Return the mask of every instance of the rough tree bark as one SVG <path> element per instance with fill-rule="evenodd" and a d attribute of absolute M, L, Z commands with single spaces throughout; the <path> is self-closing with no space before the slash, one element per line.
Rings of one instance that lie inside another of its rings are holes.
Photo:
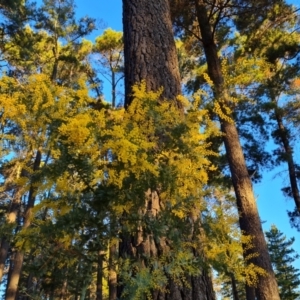
<path fill-rule="evenodd" d="M 125 106 L 129 105 L 131 101 L 131 89 L 134 84 L 140 83 L 143 79 L 146 83 L 148 90 L 156 91 L 163 86 L 163 97 L 170 99 L 175 99 L 175 97 L 181 93 L 181 86 L 177 58 L 177 54 L 174 41 L 168 1 L 162 0 L 151 1 L 143 0 L 123 0 L 123 19 L 124 41 L 125 79 Z"/>
<path fill-rule="evenodd" d="M 153 1 L 145 0 L 123 0 L 124 53 L 125 67 L 125 106 L 127 107 L 132 102 L 132 85 L 145 81 L 147 90 L 156 91 L 163 87 L 162 98 L 172 101 L 181 93 L 181 82 L 179 72 L 176 48 L 173 35 L 169 4 L 167 0 L 157 0 Z M 170 293 L 162 293 L 157 291 L 153 291 L 152 296 L 152 300 L 214 300 L 215 298 L 211 278 L 207 272 L 203 270 L 200 276 L 187 278 L 190 287 L 180 287 L 170 280 L 167 287 Z M 121 241 L 119 247 L 120 255 L 126 257 L 153 256 L 157 255 L 167 247 L 162 238 L 159 246 L 151 234 L 145 236 L 140 230 L 135 238 L 125 232 L 120 235 Z M 147 205 L 147 211 L 153 218 L 160 210 L 160 200 L 155 190 L 149 190 L 145 194 Z M 118 287 L 118 296 L 120 297 L 122 293 L 122 287 Z"/>
<path fill-rule="evenodd" d="M 239 213 L 239 221 L 241 230 L 247 235 L 250 235 L 253 239 L 253 248 L 250 252 L 260 254 L 251 260 L 255 264 L 261 267 L 267 272 L 267 276 L 260 276 L 257 286 L 257 297 L 261 300 L 280 300 L 276 279 L 272 267 L 259 216 L 253 191 L 251 179 L 248 172 L 242 148 L 240 143 L 238 131 L 234 122 L 225 120 L 220 117 L 221 129 L 223 133 L 223 140 L 225 145 L 227 158 L 230 167 L 231 175 L 236 197 L 237 205 Z M 224 84 L 224 79 L 222 74 L 220 61 L 218 55 L 217 46 L 214 40 L 214 35 L 208 18 L 208 14 L 205 1 L 201 0 L 194 0 L 202 41 L 207 62 L 209 75 L 214 84 L 214 91 L 216 99 L 219 103 L 224 113 L 224 107 L 229 104 L 228 98 Z M 250 255 L 249 251 L 244 255 Z"/>

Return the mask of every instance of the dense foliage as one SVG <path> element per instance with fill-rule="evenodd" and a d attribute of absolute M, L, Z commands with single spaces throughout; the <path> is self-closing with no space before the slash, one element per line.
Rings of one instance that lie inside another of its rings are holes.
<path fill-rule="evenodd" d="M 297 269 L 292 265 L 295 260 L 299 258 L 299 256 L 291 246 L 292 246 L 295 240 L 294 238 L 287 240 L 283 233 L 279 231 L 275 225 L 273 225 L 270 230 L 266 232 L 266 236 L 268 240 L 268 246 L 271 258 L 275 273 L 278 283 L 280 295 L 282 299 L 296 299 L 299 297 L 299 293 L 298 288 L 300 284 L 299 276 L 300 274 L 299 269 Z"/>
<path fill-rule="evenodd" d="M 190 288 L 190 277 L 214 278 L 215 289 L 221 286 L 223 298 L 252 300 L 249 291 L 259 287 L 260 279 L 271 275 L 258 263 L 263 254 L 258 251 L 256 238 L 239 226 L 243 217 L 231 179 L 230 165 L 222 143 L 226 134 L 222 125 L 237 126 L 250 180 L 260 181 L 262 170 L 286 163 L 290 183 L 282 190 L 295 201 L 295 211 L 289 212 L 291 224 L 299 229 L 300 198 L 298 188 L 299 168 L 294 154 L 295 132 L 299 125 L 299 16 L 295 8 L 282 1 L 200 1 L 177 0 L 171 8 L 184 96 L 180 95 L 175 99 L 163 99 L 163 88 L 151 92 L 144 81 L 133 86 L 130 106 L 122 108 L 123 96 L 117 89 L 124 76 L 124 61 L 122 33 L 107 28 L 93 43 L 86 38 L 95 28 L 95 21 L 87 17 L 76 20 L 73 0 L 44 0 L 42 6 L 26 1 L 0 1 L 0 44 L 1 66 L 0 87 L 0 284 L 0 294 L 5 300 L 54 299 L 116 299 L 117 288 L 121 299 L 152 299 L 154 293 L 170 294 L 174 286 L 180 286 L 182 300 Z M 275 226 L 267 234 L 269 250 L 282 299 L 297 299 L 300 273 L 292 265 L 297 257 L 290 247 L 294 240 L 286 240 Z M 200 30 L 196 10 L 205 7 L 218 56 L 222 84 L 218 86 L 208 63 L 204 32 Z M 111 85 L 111 95 L 102 94 L 102 82 L 105 78 Z M 265 143 L 271 136 L 277 148 L 271 154 Z"/>

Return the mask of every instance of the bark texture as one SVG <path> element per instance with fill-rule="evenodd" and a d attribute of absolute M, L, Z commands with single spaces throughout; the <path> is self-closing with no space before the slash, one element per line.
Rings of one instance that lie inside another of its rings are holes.
<path fill-rule="evenodd" d="M 173 100 L 181 93 L 181 84 L 176 49 L 173 35 L 169 4 L 167 0 L 157 0 L 153 1 L 145 0 L 123 0 L 124 51 L 125 69 L 125 106 L 131 105 L 132 97 L 132 85 L 145 81 L 148 90 L 156 91 L 163 87 L 162 99 Z M 121 257 L 127 258 L 138 259 L 142 264 L 147 265 L 147 257 L 153 257 L 158 256 L 169 249 L 165 238 L 156 239 L 151 233 L 145 234 L 140 227 L 134 237 L 130 233 L 122 232 L 120 236 L 119 253 Z M 187 276 L 187 280 L 188 285 L 178 285 L 170 278 L 167 287 L 169 292 L 165 293 L 153 290 L 151 299 L 156 300 L 215 300 L 210 274 L 203 270 L 201 274 L 195 277 Z M 148 189 L 145 194 L 145 207 L 141 207 L 141 215 L 146 215 L 150 218 L 155 218 L 161 210 L 160 200 L 158 194 L 155 190 Z M 118 285 L 118 297 L 121 298 L 122 294 L 122 286 Z"/>
<path fill-rule="evenodd" d="M 234 122 L 225 120 L 220 117 L 221 129 L 224 134 L 223 140 L 225 145 L 227 158 L 230 167 L 231 175 L 236 197 L 237 205 L 239 213 L 239 221 L 241 230 L 247 235 L 250 235 L 253 239 L 253 244 L 254 248 L 251 251 L 260 255 L 252 259 L 253 263 L 261 267 L 267 272 L 267 276 L 260 276 L 257 288 L 257 295 L 260 300 L 280 300 L 276 279 L 272 267 L 259 216 L 253 191 L 251 179 L 248 172 L 242 148 L 240 143 L 238 131 Z M 202 0 L 194 0 L 202 41 L 207 62 L 209 75 L 214 84 L 214 90 L 216 99 L 225 113 L 224 107 L 229 104 L 227 94 L 223 84 L 224 80 L 221 69 L 221 66 L 217 51 L 217 47 L 214 40 L 213 34 L 209 20 L 205 2 Z M 245 255 L 251 254 L 248 251 Z"/>
<path fill-rule="evenodd" d="M 162 96 L 169 99 L 173 99 L 181 93 L 181 87 L 176 48 L 173 36 L 169 5 L 168 1 L 164 0 L 157 0 L 153 1 L 145 0 L 123 0 L 123 19 L 124 41 L 125 77 L 125 105 L 128 106 L 132 100 L 131 93 L 133 85 L 145 80 L 148 90 L 156 91 L 162 87 L 164 90 Z"/>

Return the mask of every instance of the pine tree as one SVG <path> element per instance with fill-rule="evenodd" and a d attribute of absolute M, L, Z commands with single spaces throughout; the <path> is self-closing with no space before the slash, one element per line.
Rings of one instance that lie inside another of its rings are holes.
<path fill-rule="evenodd" d="M 97 54 L 96 59 L 99 64 L 101 68 L 99 71 L 102 76 L 111 84 L 111 101 L 112 107 L 116 107 L 116 91 L 118 83 L 124 78 L 123 71 L 124 66 L 123 49 L 123 33 L 115 31 L 109 28 L 104 31 L 104 32 L 101 36 L 97 37 L 95 43 L 94 48 L 94 52 Z"/>
<path fill-rule="evenodd" d="M 178 112 L 182 113 L 182 103 L 177 99 L 181 92 L 181 86 L 177 55 L 173 36 L 170 12 L 170 6 L 167 0 L 161 0 L 153 2 L 137 0 L 131 1 L 123 0 L 124 53 L 125 63 L 124 69 L 125 73 L 125 106 L 131 108 L 133 97 L 133 86 L 138 83 L 145 82 L 147 91 L 160 91 L 161 100 L 168 100 L 170 107 L 174 101 L 178 107 Z M 151 291 L 151 299 L 158 299 L 162 298 L 178 300 L 187 299 L 203 299 L 210 300 L 215 299 L 209 268 L 203 267 L 197 276 L 185 270 L 182 278 L 174 278 L 168 273 L 168 281 L 165 285 L 168 292 L 157 287 Z M 130 242 L 130 237 L 122 237 L 121 250 L 121 256 L 130 255 L 136 257 L 135 252 L 142 256 L 162 257 L 175 248 L 175 243 L 165 243 L 166 237 L 143 233 L 139 228 L 138 239 L 135 244 Z M 146 205 L 148 211 L 145 215 L 151 218 L 158 219 L 165 214 L 160 189 L 152 184 L 146 195 Z M 181 236 L 182 242 L 187 241 L 192 243 L 197 231 L 201 235 L 199 228 L 200 210 L 195 203 L 193 220 L 189 221 L 198 229 L 192 229 L 190 234 L 191 238 L 187 236 Z M 205 261 L 204 253 L 199 245 L 192 250 L 194 258 L 200 257 Z M 161 144 L 166 143 L 164 134 L 158 130 L 157 134 Z M 149 262 L 140 260 L 141 264 L 149 265 Z M 170 224 L 165 220 L 164 225 L 170 228 Z M 137 250 L 133 251 L 134 246 Z"/>
<path fill-rule="evenodd" d="M 178 3 L 181 8 L 177 16 L 179 30 L 186 31 L 189 35 L 189 31 L 185 30 L 186 26 L 182 26 L 182 20 L 189 15 L 191 20 L 194 15 L 194 20 L 188 25 L 193 28 L 193 23 L 198 25 L 198 31 L 196 34 L 203 48 L 207 65 L 207 73 L 206 78 L 213 90 L 213 99 L 211 106 L 218 117 L 223 135 L 223 141 L 225 148 L 227 160 L 230 170 L 232 182 L 235 191 L 236 203 L 239 213 L 239 217 L 240 229 L 247 235 L 253 237 L 253 249 L 244 249 L 244 256 L 252 254 L 251 262 L 265 270 L 269 276 L 260 276 L 256 286 L 258 297 L 264 300 L 270 299 L 279 300 L 278 290 L 261 225 L 252 185 L 252 179 L 248 171 L 245 157 L 240 138 L 235 116 L 234 105 L 234 96 L 231 91 L 224 73 L 220 53 L 222 42 L 218 43 L 230 32 L 225 20 L 230 20 L 230 16 L 235 13 L 227 2 L 223 2 L 219 5 L 202 0 L 196 0 L 192 1 L 180 0 Z M 247 286 L 248 294 L 247 299 L 254 299 L 254 291 L 253 287 Z M 242 0 L 237 6 L 240 10 L 245 4 Z M 222 36 L 218 36 L 218 31 L 222 35 L 222 31 L 227 32 Z M 185 15 L 181 12 L 185 10 Z M 254 254 L 259 252 L 259 256 Z"/>
<path fill-rule="evenodd" d="M 279 291 L 281 299 L 288 300 L 294 300 L 298 298 L 300 294 L 298 288 L 300 285 L 300 270 L 295 268 L 292 264 L 300 257 L 291 246 L 292 246 L 295 240 L 294 238 L 288 239 L 284 235 L 275 225 L 272 225 L 270 230 L 265 233 L 267 238 L 267 242 L 270 255 L 276 278 L 278 283 Z"/>

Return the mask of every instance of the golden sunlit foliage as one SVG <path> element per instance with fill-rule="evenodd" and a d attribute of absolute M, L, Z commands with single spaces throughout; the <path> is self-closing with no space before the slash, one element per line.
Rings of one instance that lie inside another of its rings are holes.
<path fill-rule="evenodd" d="M 23 255 L 20 267 L 19 296 L 34 299 L 94 299 L 99 290 L 106 299 L 112 291 L 111 275 L 117 282 L 115 288 L 122 289 L 122 299 L 138 300 L 152 299 L 153 291 L 165 296 L 171 293 L 172 284 L 183 293 L 197 282 L 203 282 L 216 274 L 218 284 L 235 281 L 241 286 L 258 287 L 259 280 L 268 277 L 267 272 L 253 263 L 260 253 L 256 253 L 253 244 L 255 237 L 244 234 L 238 227 L 239 217 L 228 164 L 222 140 L 226 134 L 220 131 L 223 125 L 236 125 L 247 164 L 243 176 L 248 172 L 250 185 L 259 167 L 274 163 L 264 151 L 264 143 L 271 135 L 280 146 L 283 136 L 290 138 L 299 124 L 299 89 L 300 85 L 298 53 L 299 35 L 295 16 L 272 27 L 272 18 L 281 15 L 281 6 L 275 5 L 258 26 L 255 22 L 246 24 L 241 20 L 238 8 L 220 7 L 220 20 L 216 20 L 219 8 L 207 2 L 212 14 L 209 22 L 221 22 L 213 27 L 220 84 L 211 78 L 199 22 L 185 9 L 197 10 L 190 1 L 174 1 L 184 13 L 178 20 L 188 23 L 186 28 L 174 23 L 177 32 L 176 41 L 182 88 L 187 94 L 171 100 L 162 99 L 163 89 L 151 92 L 143 82 L 132 87 L 132 102 L 127 108 L 122 107 L 123 96 L 118 90 L 124 77 L 123 33 L 108 28 L 92 42 L 84 38 L 95 28 L 94 20 L 86 17 L 76 21 L 74 0 L 45 0 L 40 9 L 19 0 L 18 9 L 6 0 L 0 6 L 0 12 L 2 17 L 0 47 L 1 52 L 0 103 L 0 284 L 11 282 L 8 273 L 13 271 L 19 254 Z M 276 154 L 279 160 L 292 162 L 293 149 L 289 146 Z M 111 98 L 102 93 L 101 77 L 111 85 Z M 237 17 L 227 22 L 232 14 Z M 295 175 L 299 171 L 295 163 Z"/>

